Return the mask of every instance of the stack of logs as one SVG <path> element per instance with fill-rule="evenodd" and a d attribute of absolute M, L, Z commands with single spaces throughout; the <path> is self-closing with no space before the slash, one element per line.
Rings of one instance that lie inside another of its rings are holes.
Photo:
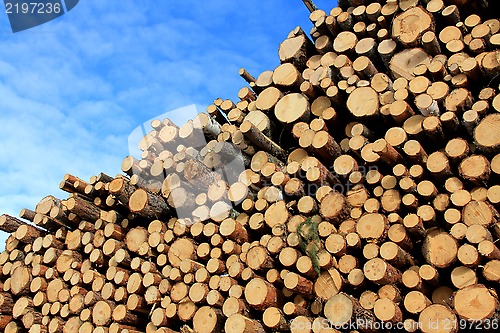
<path fill-rule="evenodd" d="M 310 333 L 398 331 L 417 332 L 467 332 L 474 328 L 496 331 L 499 326 L 500 236 L 500 112 L 500 23 L 486 1 L 396 0 L 381 1 L 345 0 L 329 12 L 312 8 L 310 38 L 299 26 L 279 45 L 280 66 L 255 78 L 242 68 L 240 75 L 250 84 L 238 92 L 239 101 L 216 99 L 205 112 L 180 127 L 168 120 L 153 120 L 152 129 L 140 143 L 142 158 L 127 157 L 121 166 L 125 174 L 111 177 L 102 173 L 86 181 L 67 174 L 59 187 L 70 193 L 65 201 L 48 195 L 33 210 L 23 209 L 19 217 L 0 216 L 0 229 L 11 233 L 0 259 L 0 330 L 7 333 L 54 333 L 293 332 Z M 235 160 L 242 168 L 229 168 L 230 175 L 217 171 Z M 190 215 L 181 217 L 176 213 L 181 208 Z"/>

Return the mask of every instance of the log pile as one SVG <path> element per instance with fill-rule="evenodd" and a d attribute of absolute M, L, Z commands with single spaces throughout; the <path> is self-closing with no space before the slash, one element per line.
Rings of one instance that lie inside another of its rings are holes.
<path fill-rule="evenodd" d="M 179 127 L 168 119 L 152 121 L 152 130 L 140 141 L 141 158 L 126 157 L 122 164 L 123 174 L 112 177 L 102 173 L 86 181 L 68 174 L 59 187 L 70 194 L 64 201 L 48 195 L 32 210 L 23 208 L 19 218 L 1 215 L 0 229 L 11 234 L 0 257 L 0 330 L 7 333 L 74 333 L 279 332 L 310 333 L 399 331 L 416 332 L 467 332 L 474 328 L 496 331 L 499 326 L 500 236 L 500 93 L 500 23 L 486 1 L 430 0 L 371 1 L 345 0 L 329 12 L 317 9 L 311 1 L 306 1 L 313 27 L 308 35 L 297 26 L 279 46 L 280 66 L 255 77 L 242 68 L 239 73 L 249 84 L 238 92 L 239 101 L 216 99 L 204 112 Z"/>

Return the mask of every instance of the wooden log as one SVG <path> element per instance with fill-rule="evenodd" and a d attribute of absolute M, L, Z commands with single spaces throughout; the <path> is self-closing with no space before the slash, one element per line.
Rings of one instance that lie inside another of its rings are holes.
<path fill-rule="evenodd" d="M 229 333 L 249 333 L 253 332 L 264 333 L 265 331 L 262 325 L 259 321 L 249 318 L 241 314 L 237 313 L 228 317 L 225 323 L 225 331 Z"/>
<path fill-rule="evenodd" d="M 0 216 L 0 230 L 1 230 L 8 233 L 12 233 L 16 231 L 18 227 L 25 223 L 24 222 L 14 217 L 5 214 Z"/>
<path fill-rule="evenodd" d="M 286 330 L 289 326 L 284 316 L 285 315 L 281 309 L 274 307 L 269 307 L 264 311 L 263 316 L 263 322 L 265 326 L 271 328 L 271 329 L 282 330 Z"/>
<path fill-rule="evenodd" d="M 403 318 L 402 312 L 398 305 L 397 305 L 391 300 L 387 298 L 380 298 L 375 302 L 374 307 L 374 313 L 377 318 L 385 322 L 399 323 L 402 322 Z"/>
<path fill-rule="evenodd" d="M 221 125 L 218 121 L 212 118 L 208 115 L 204 113 L 199 113 L 193 120 L 193 129 L 201 130 L 206 138 L 214 139 L 222 132 Z"/>
<path fill-rule="evenodd" d="M 256 80 L 250 73 L 243 68 L 240 68 L 238 73 L 243 79 L 249 83 L 249 84 L 253 82 L 253 84 Z"/>
<path fill-rule="evenodd" d="M 196 260 L 196 248 L 195 243 L 191 240 L 187 238 L 179 238 L 173 242 L 168 251 L 168 259 L 171 265 L 175 267 L 180 267 L 182 260 L 187 259 Z"/>
<path fill-rule="evenodd" d="M 492 224 L 495 218 L 497 218 L 498 214 L 495 209 L 486 202 L 482 201 L 477 201 L 473 200 L 468 203 L 464 208 L 462 214 L 462 219 L 465 224 L 469 226 L 475 224 L 479 224 L 484 226 L 488 226 Z"/>
<path fill-rule="evenodd" d="M 492 260 L 487 263 L 483 269 L 483 275 L 486 280 L 492 282 L 499 281 L 498 274 L 498 270 L 500 267 L 500 261 L 498 260 Z"/>
<path fill-rule="evenodd" d="M 278 157 L 279 159 L 284 160 L 286 155 L 284 150 L 275 143 L 261 132 L 256 126 L 249 121 L 244 121 L 240 127 L 240 129 L 245 136 L 252 142 L 257 146 L 263 149 L 274 156 Z"/>
<path fill-rule="evenodd" d="M 276 105 L 275 110 L 275 115 L 278 120 L 286 127 L 291 127 L 295 122 L 302 121 L 309 121 L 310 115 L 310 106 L 308 101 L 303 95 L 295 93 L 287 95 L 280 99 Z"/>
<path fill-rule="evenodd" d="M 145 228 L 139 227 L 135 227 L 137 228 L 133 228 L 127 232 L 127 234 L 125 238 L 125 243 L 127 247 L 128 250 L 132 252 L 138 253 L 143 245 L 143 244 L 147 244 L 148 234 L 147 236 L 147 231 Z"/>
<path fill-rule="evenodd" d="M 298 89 L 303 81 L 301 74 L 297 69 L 292 63 L 284 63 L 279 66 L 274 70 L 273 75 L 273 82 L 275 85 L 284 89 L 291 89 L 298 90 Z M 325 45 L 328 42 L 325 40 Z"/>
<path fill-rule="evenodd" d="M 362 87 L 354 90 L 349 96 L 347 102 L 347 107 L 352 115 L 359 119 L 363 119 L 369 117 L 375 116 L 379 109 L 379 101 L 378 94 L 373 88 L 369 87 Z"/>
<path fill-rule="evenodd" d="M 164 308 L 159 307 L 153 310 L 151 316 L 151 323 L 157 327 L 171 324 L 171 322 L 167 316 Z"/>
<path fill-rule="evenodd" d="M 303 295 L 310 295 L 313 289 L 313 283 L 305 278 L 295 273 L 291 272 L 290 272 L 285 276 L 284 283 L 285 287 L 296 292 L 297 293 Z"/>
<path fill-rule="evenodd" d="M 440 268 L 444 268 L 449 266 L 456 260 L 458 248 L 456 240 L 447 233 L 436 229 L 429 232 L 425 239 L 422 247 L 422 251 L 425 258 L 428 263 L 436 267 Z"/>
<path fill-rule="evenodd" d="M 14 300 L 10 294 L 6 292 L 2 292 L 1 294 L 0 292 L 0 312 L 3 314 L 11 314 L 14 304 L 15 304 Z"/>
<path fill-rule="evenodd" d="M 100 209 L 93 204 L 87 201 L 77 197 L 72 197 L 74 198 L 69 198 L 66 202 L 66 206 L 69 211 L 75 214 L 85 220 L 90 221 L 97 221 L 100 217 Z"/>
<path fill-rule="evenodd" d="M 397 283 L 401 281 L 401 272 L 383 260 L 379 258 L 375 258 L 366 262 L 363 268 L 363 270 L 367 279 L 375 283 L 380 285 L 384 285 L 390 283 Z"/>
<path fill-rule="evenodd" d="M 369 241 L 374 241 L 379 243 L 383 242 L 387 234 L 388 229 L 389 225 L 385 216 L 381 214 L 373 213 L 362 215 L 356 225 L 356 231 L 362 239 L 365 239 Z"/>
<path fill-rule="evenodd" d="M 240 244 L 248 241 L 248 234 L 245 228 L 241 224 L 241 223 L 233 219 L 225 219 L 221 224 L 219 230 L 222 236 L 226 237 L 235 241 Z"/>
<path fill-rule="evenodd" d="M 19 226 L 15 232 L 15 238 L 21 242 L 26 243 L 30 243 L 34 242 L 36 238 L 43 236 L 45 233 L 40 229 L 39 229 L 27 224 L 24 224 Z"/>
<path fill-rule="evenodd" d="M 143 189 L 137 189 L 130 197 L 129 203 L 129 207 L 132 212 L 147 218 L 153 219 L 157 219 L 162 217 L 166 217 L 170 212 L 170 208 L 169 207 L 163 198 L 155 194 L 149 192 Z"/>
<path fill-rule="evenodd" d="M 61 200 L 50 195 L 45 197 L 36 205 L 35 212 L 41 214 L 48 215 L 52 207 L 57 206 L 61 206 Z M 67 177 L 74 177 L 71 179 L 76 180 L 76 177 L 69 175 L 64 176 Z"/>
<path fill-rule="evenodd" d="M 320 214 L 327 220 L 333 223 L 338 223 L 345 218 L 348 214 L 348 206 L 346 198 L 341 193 L 335 192 L 331 192 L 322 199 L 320 206 Z"/>
<path fill-rule="evenodd" d="M 458 325 L 456 316 L 452 310 L 447 306 L 440 304 L 432 304 L 426 308 L 420 313 L 419 318 L 419 322 L 422 323 L 422 332 L 432 332 L 436 330 L 442 330 L 448 332 L 458 332 Z M 450 322 L 450 325 L 446 324 L 446 323 Z M 431 326 L 431 321 L 433 323 Z"/>
<path fill-rule="evenodd" d="M 397 267 L 411 266 L 415 264 L 415 261 L 410 254 L 405 251 L 396 244 L 391 242 L 385 242 L 380 248 L 380 256 L 387 261 Z"/>
<path fill-rule="evenodd" d="M 287 62 L 291 63 L 300 70 L 302 70 L 305 68 L 307 60 L 314 52 L 314 47 L 312 43 L 303 32 L 291 38 L 288 38 L 280 44 L 279 51 L 279 58 L 282 63 Z"/>
<path fill-rule="evenodd" d="M 276 288 L 266 281 L 260 278 L 252 278 L 248 283 L 245 289 L 245 298 L 249 305 L 255 309 L 263 311 L 268 307 L 272 306 L 277 307 L 281 302 L 281 298 Z"/>
<path fill-rule="evenodd" d="M 424 64 L 429 65 L 432 58 L 423 50 L 419 48 L 408 48 L 404 50 L 393 55 L 388 66 L 389 67 L 394 78 L 398 78 L 402 77 L 410 80 L 414 78 L 414 68 L 420 64 Z"/>
<path fill-rule="evenodd" d="M 118 304 L 114 309 L 112 315 L 113 320 L 118 323 L 133 326 L 138 326 L 143 320 L 141 317 L 129 311 L 125 305 L 123 304 Z"/>
<path fill-rule="evenodd" d="M 360 323 L 359 328 L 365 330 L 370 330 L 376 320 L 375 316 L 369 311 L 361 307 L 358 301 L 344 293 L 340 293 L 333 296 L 325 303 L 324 312 L 326 317 L 334 327 L 341 327 L 344 325 L 348 325 L 353 322 Z"/>
<path fill-rule="evenodd" d="M 246 262 L 252 270 L 260 270 L 269 269 L 274 267 L 274 261 L 270 256 L 265 248 L 260 246 L 256 246 L 251 248 L 248 252 L 246 258 Z"/>
<path fill-rule="evenodd" d="M 19 216 L 20 218 L 33 222 L 34 216 L 35 218 L 36 213 L 35 211 L 24 208 L 20 210 Z"/>
<path fill-rule="evenodd" d="M 404 162 L 403 158 L 395 148 L 391 146 L 389 142 L 384 139 L 377 139 L 373 144 L 373 151 L 380 156 L 382 160 L 391 166 L 396 166 L 394 165 Z"/>
<path fill-rule="evenodd" d="M 453 296 L 453 305 L 460 318 L 468 320 L 485 320 L 493 317 L 498 309 L 498 300 L 495 295 L 490 292 L 484 285 L 471 285 L 460 290 Z M 474 299 L 477 300 L 477 304 L 471 305 L 470 300 Z M 470 306 L 474 307 L 474 311 L 471 311 Z"/>
<path fill-rule="evenodd" d="M 5 215 L 0 217 L 0 229 L 13 233 L 0 257 L 0 331 L 23 332 L 23 326 L 33 332 L 152 333 L 173 331 L 192 332 L 289 330 L 293 332 L 338 332 L 335 328 L 317 327 L 329 319 L 336 323 L 403 323 L 405 331 L 458 331 L 457 320 L 494 320 L 498 315 L 498 299 L 493 290 L 498 278 L 500 254 L 495 241 L 500 234 L 498 219 L 498 179 L 496 113 L 500 108 L 495 85 L 499 67 L 498 52 L 500 24 L 468 1 L 390 1 L 386 4 L 356 0 L 343 2 L 329 13 L 314 9 L 311 14 L 313 43 L 299 27 L 293 30 L 279 48 L 280 66 L 255 78 L 242 69 L 240 73 L 250 85 L 238 91 L 239 103 L 217 98 L 207 111 L 179 128 L 170 121 L 152 121 L 153 130 L 140 141 L 141 159 L 125 158 L 121 168 L 132 178 L 97 176 L 87 182 L 68 174 L 60 186 L 71 194 L 66 201 L 46 196 L 33 211 L 24 210 L 20 216 L 41 228 Z M 301 226 L 308 218 L 317 226 L 319 245 L 316 261 L 301 251 Z M 249 168 L 238 175 L 235 186 L 211 170 L 236 159 Z M 170 207 L 187 210 L 188 218 L 170 218 Z M 290 151 L 289 133 L 301 148 Z M 371 332 L 370 327 L 358 325 L 357 330 Z M 163 184 L 150 178 L 165 176 Z M 453 290 L 442 285 L 451 282 Z"/>
<path fill-rule="evenodd" d="M 25 315 L 29 313 L 34 311 L 32 299 L 27 297 L 22 297 L 18 299 L 17 299 L 13 306 L 12 311 L 12 317 L 15 319 L 20 319 Z"/>

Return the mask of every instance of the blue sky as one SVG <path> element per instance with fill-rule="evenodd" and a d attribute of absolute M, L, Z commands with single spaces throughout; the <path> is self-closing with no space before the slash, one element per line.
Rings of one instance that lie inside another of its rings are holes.
<path fill-rule="evenodd" d="M 237 92 L 246 82 L 238 76 L 238 69 L 242 66 L 255 76 L 265 70 L 273 69 L 279 64 L 277 53 L 278 45 L 295 26 L 300 25 L 308 32 L 311 27 L 308 11 L 300 0 L 215 1 L 151 1 L 138 0 L 107 1 L 85 0 L 67 14 L 46 24 L 16 34 L 12 33 L 5 13 L 0 13 L 0 167 L 0 212 L 17 216 L 22 207 L 33 209 L 41 198 L 49 194 L 63 198 L 68 195 L 58 190 L 58 185 L 65 173 L 71 173 L 85 180 L 102 171 L 112 175 L 119 173 L 122 159 L 128 155 L 128 135 L 138 126 L 146 121 L 171 110 L 193 104 L 201 111 L 217 97 L 236 99 Z M 335 1 L 317 1 L 317 7 L 328 11 L 336 5 Z M 0 249 L 4 244 L 6 234 L 0 233 Z"/>

